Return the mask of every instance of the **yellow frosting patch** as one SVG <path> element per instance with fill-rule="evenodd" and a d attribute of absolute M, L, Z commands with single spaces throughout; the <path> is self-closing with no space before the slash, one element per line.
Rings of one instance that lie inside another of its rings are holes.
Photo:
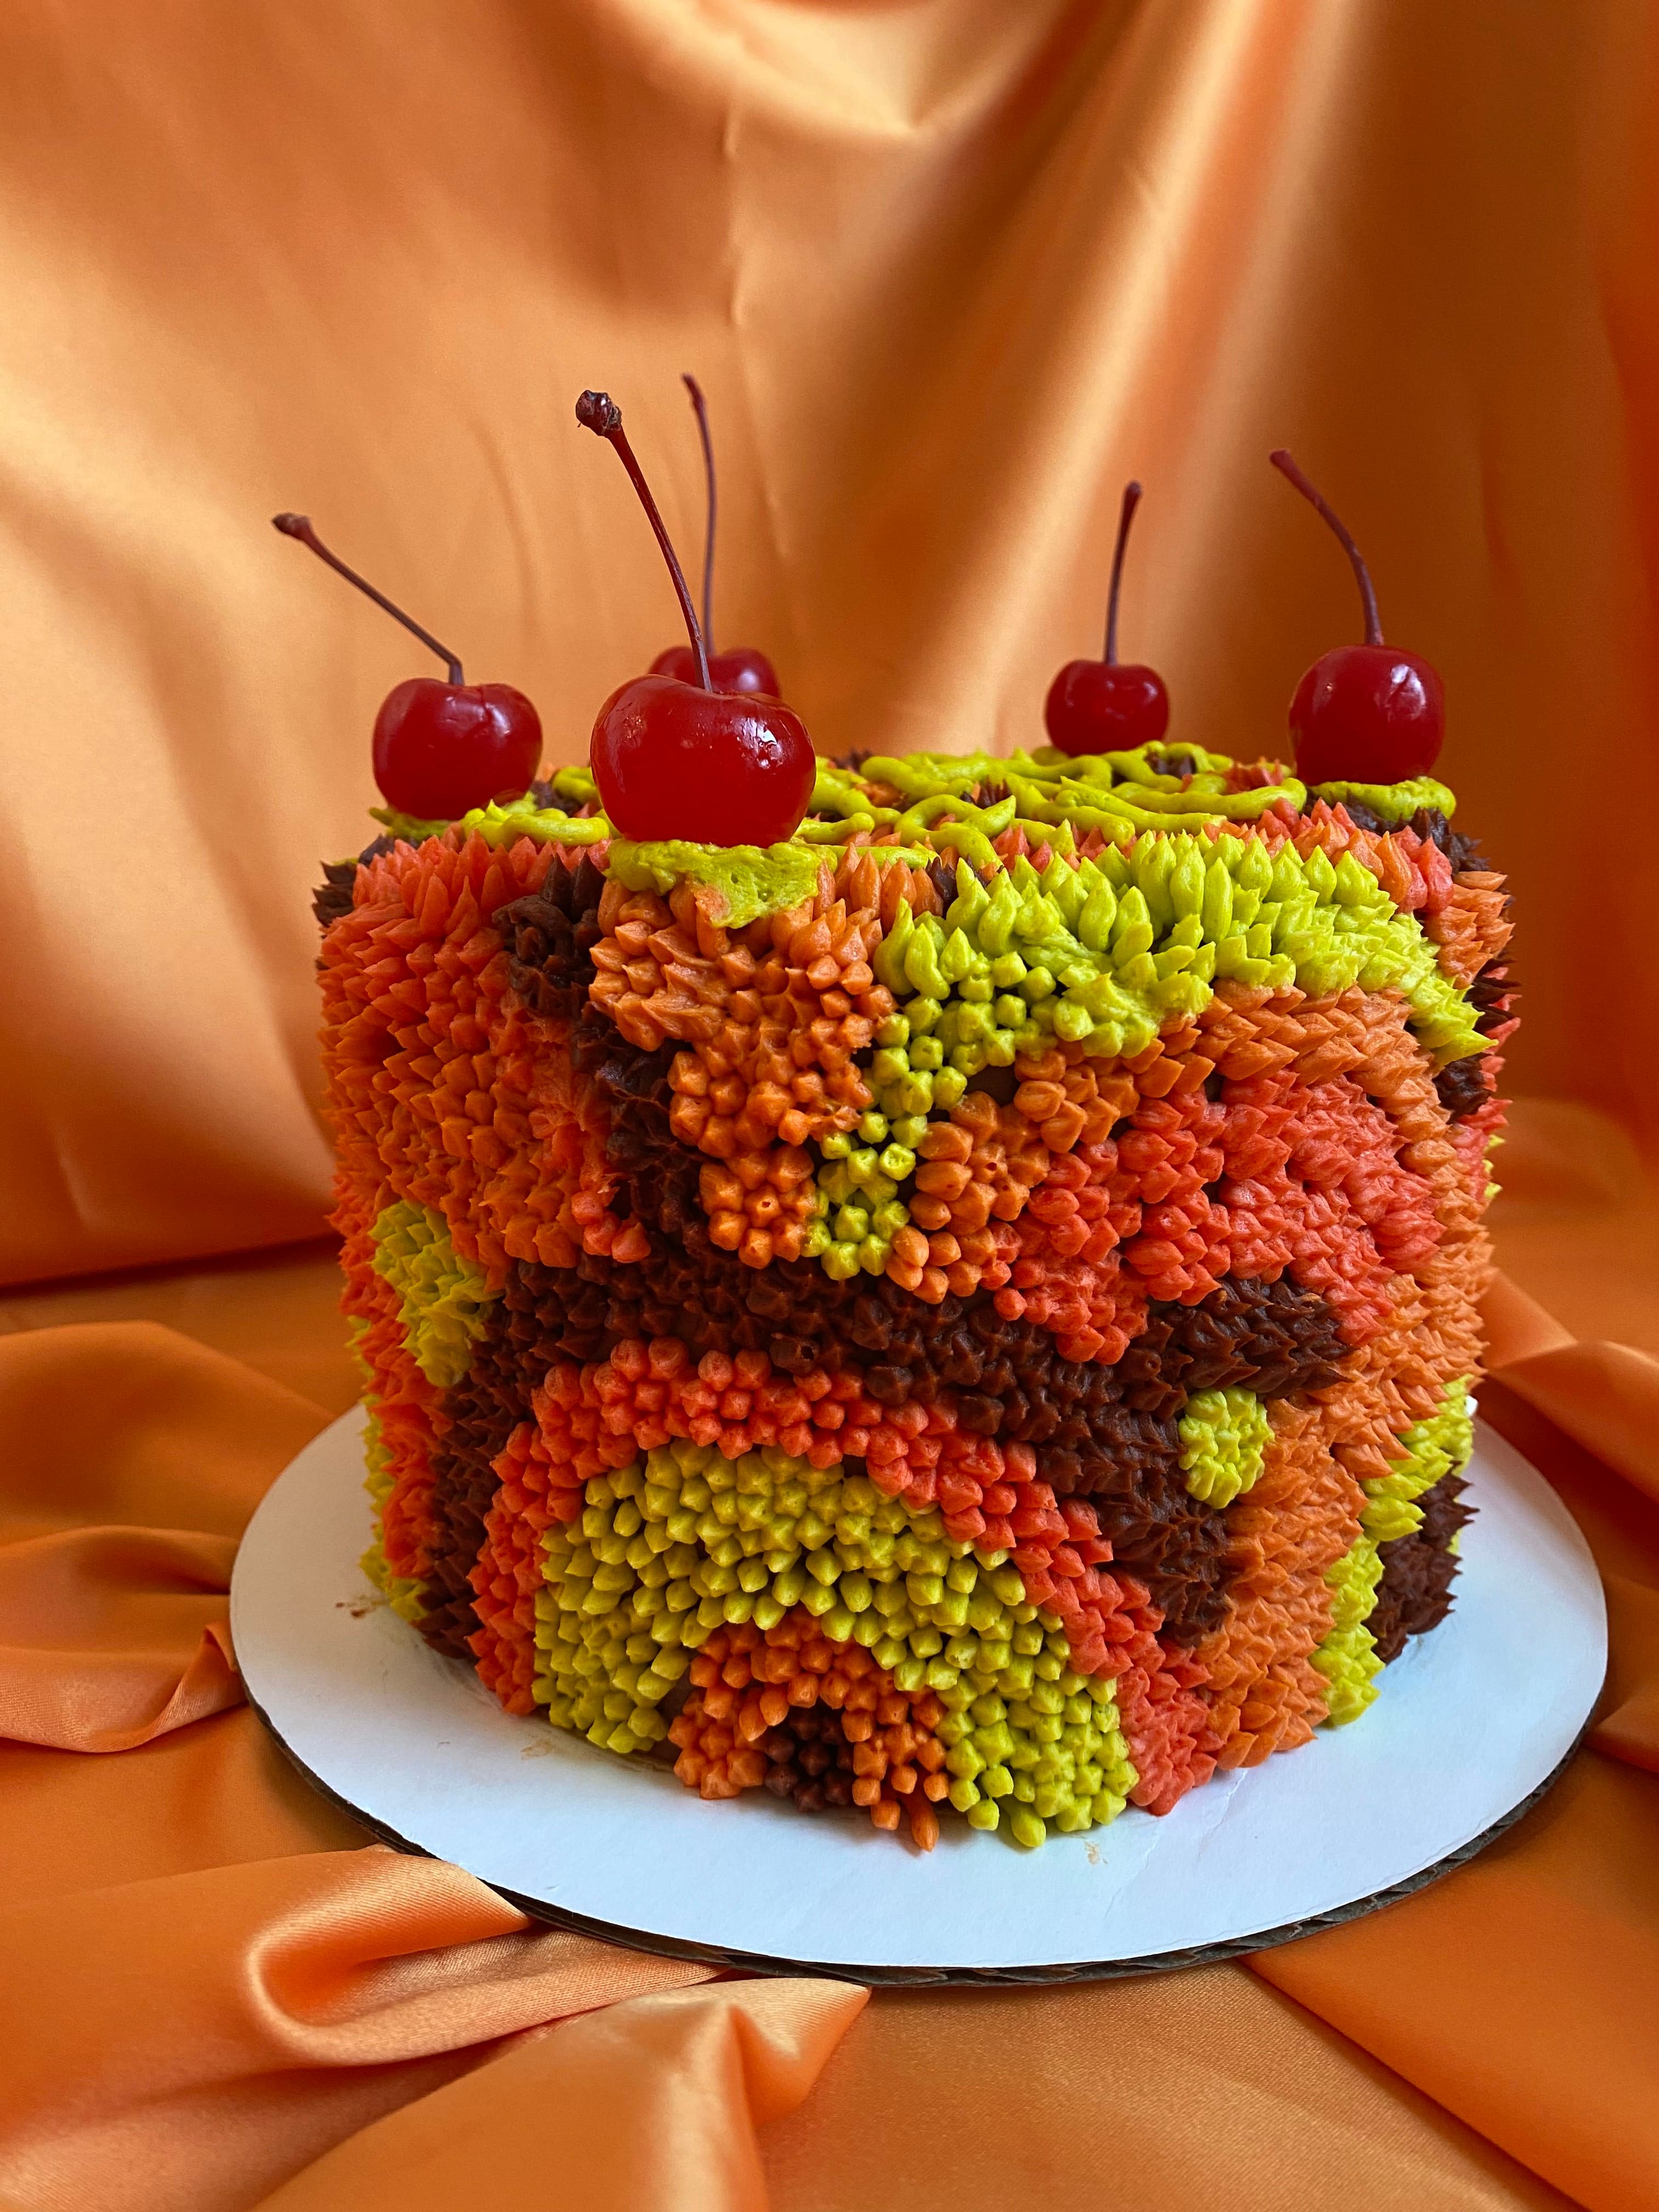
<path fill-rule="evenodd" d="M 1345 1724 L 1358 1718 L 1378 1694 L 1374 1677 L 1382 1669 L 1370 1632 L 1364 1624 L 1373 1606 L 1383 1568 L 1374 1539 L 1364 1535 L 1327 1573 L 1325 1579 L 1334 1594 L 1333 1626 L 1310 1658 L 1312 1665 L 1329 1683 L 1328 1718 L 1333 1724 Z"/>
<path fill-rule="evenodd" d="M 427 1380 L 438 1389 L 453 1389 L 464 1378 L 471 1364 L 472 1346 L 485 1325 L 485 1310 L 495 1297 L 483 1271 L 455 1253 L 442 1218 L 417 1205 L 400 1200 L 379 1215 L 371 1232 L 374 1246 L 374 1267 L 400 1296 L 400 1315 L 410 1352 Z"/>
<path fill-rule="evenodd" d="M 1226 1388 L 1193 1393 L 1178 1421 L 1181 1467 L 1188 1492 L 1213 1507 L 1224 1507 L 1252 1487 L 1261 1473 L 1271 1430 L 1267 1408 L 1260 1398 L 1246 1389 Z"/>
<path fill-rule="evenodd" d="M 1449 1385 L 1442 1407 L 1431 1419 L 1407 1430 L 1400 1439 L 1401 1457 L 1388 1476 L 1362 1482 L 1367 1502 L 1361 1516 L 1362 1526 L 1375 1543 L 1386 1542 L 1411 1534 L 1421 1526 L 1423 1516 L 1419 1499 L 1447 1474 L 1467 1465 L 1473 1446 L 1473 1420 L 1468 1407 L 1468 1377 L 1462 1376 Z"/>
<path fill-rule="evenodd" d="M 394 1481 L 382 1435 L 377 1401 L 371 1389 L 366 1390 L 365 1487 L 374 1506 L 374 1535 L 360 1562 L 362 1571 L 398 1615 L 413 1625 L 424 1614 L 423 1585 L 418 1579 L 393 1576 L 385 1559 L 382 1540 L 385 1508 Z M 365 1382 L 372 1383 L 372 1373 L 358 1351 L 358 1340 L 366 1332 L 366 1323 L 355 1317 L 350 1325 L 351 1351 Z"/>
<path fill-rule="evenodd" d="M 1365 806 L 1392 827 L 1404 823 L 1420 810 L 1437 811 L 1449 820 L 1456 810 L 1455 796 L 1448 787 L 1428 776 L 1387 785 L 1346 781 L 1327 782 L 1313 787 L 1312 795 L 1333 806 L 1352 801 Z"/>
<path fill-rule="evenodd" d="M 579 1522 L 550 1528 L 544 1539 L 546 1589 L 537 1597 L 537 1696 L 554 1722 L 613 1752 L 639 1752 L 665 1736 L 663 1702 L 686 1673 L 690 1655 L 724 1625 L 751 1622 L 764 1632 L 800 1606 L 831 1642 L 861 1645 L 907 1694 L 933 1691 L 946 1711 L 936 1733 L 946 1747 L 951 1803 L 979 1829 L 1002 1827 L 1028 1847 L 1042 1842 L 1049 1822 L 1069 1832 L 1115 1818 L 1136 1784 L 1109 1680 L 1076 1674 L 1059 1620 L 1027 1601 L 1021 1576 L 1006 1555 L 947 1539 L 937 1510 L 911 1511 L 863 1476 L 818 1468 L 773 1446 L 730 1462 L 712 1447 L 677 1440 L 623 1470 L 589 1480 Z"/>
<path fill-rule="evenodd" d="M 792 841 L 765 848 L 741 845 L 718 847 L 675 841 L 639 843 L 621 836 L 611 839 L 607 871 L 632 890 L 669 893 L 678 882 L 687 879 L 712 887 L 718 896 L 719 908 L 710 916 L 733 929 L 744 927 L 761 915 L 794 908 L 817 890 L 823 856 L 814 845 Z"/>
<path fill-rule="evenodd" d="M 1312 1657 L 1312 1663 L 1330 1682 L 1329 1719 L 1338 1724 L 1357 1718 L 1378 1693 L 1374 1678 L 1382 1668 L 1366 1622 L 1372 1610 L 1383 1571 L 1378 1546 L 1413 1534 L 1423 1523 L 1420 1498 L 1444 1476 L 1467 1464 L 1474 1442 L 1467 1376 L 1449 1383 L 1441 1409 L 1399 1438 L 1402 1455 L 1389 1476 L 1363 1481 L 1362 1536 L 1325 1578 L 1334 1593 L 1333 1627 Z"/>

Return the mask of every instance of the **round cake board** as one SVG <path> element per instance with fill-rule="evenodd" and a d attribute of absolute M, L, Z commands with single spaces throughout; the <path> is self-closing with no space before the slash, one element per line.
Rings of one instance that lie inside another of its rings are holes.
<path fill-rule="evenodd" d="M 1542 1476 L 1484 1425 L 1468 1474 L 1478 1516 L 1464 1533 L 1453 1614 L 1384 1670 L 1378 1699 L 1360 1720 L 1256 1768 L 1218 1776 L 1160 1819 L 1132 1808 L 1107 1828 L 1051 1838 L 1033 1853 L 952 1820 L 926 1856 L 849 1814 L 805 1816 L 763 1791 L 704 1803 L 660 1764 L 606 1753 L 536 1717 L 507 1716 L 466 1665 L 439 1657 L 373 1590 L 358 1564 L 372 1532 L 362 1477 L 362 1413 L 355 1411 L 325 1431 L 287 1468 L 260 1504 L 240 1547 L 230 1595 L 233 1642 L 251 1700 L 289 1757 L 319 1790 L 391 1844 L 460 1864 L 532 1915 L 636 1948 L 765 1971 L 823 1973 L 870 1983 L 1048 1981 L 1147 1972 L 1265 1948 L 1389 1903 L 1462 1863 L 1519 1816 L 1556 1775 L 1582 1734 L 1606 1672 L 1606 1613 L 1597 1571 L 1576 1525 Z"/>

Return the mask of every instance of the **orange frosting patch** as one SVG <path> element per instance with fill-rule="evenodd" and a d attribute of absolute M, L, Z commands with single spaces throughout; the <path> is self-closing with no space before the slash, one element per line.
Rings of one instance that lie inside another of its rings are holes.
<path fill-rule="evenodd" d="M 1461 987 L 1467 987 L 1484 967 L 1501 957 L 1510 939 L 1510 902 L 1503 888 L 1503 878 L 1494 873 L 1467 871 L 1457 875 L 1442 905 L 1425 922 L 1426 934 L 1437 945 L 1439 966 Z"/>
<path fill-rule="evenodd" d="M 480 1627 L 470 1640 L 480 1677 L 509 1711 L 526 1715 L 536 1710 L 532 1692 L 535 1656 L 536 1595 L 544 1587 L 542 1537 L 554 1519 L 567 1517 L 556 1512 L 548 1454 L 539 1432 L 527 1422 L 516 1427 L 493 1465 L 501 1484 L 485 1520 L 485 1544 L 470 1574 Z"/>
<path fill-rule="evenodd" d="M 1332 1595 L 1324 1575 L 1358 1538 L 1361 1495 L 1356 1482 L 1331 1460 L 1314 1412 L 1280 1401 L 1270 1409 L 1273 1433 L 1258 1480 L 1249 1492 L 1228 1509 L 1232 1607 L 1223 1626 L 1197 1647 L 1193 1658 L 1208 1671 L 1208 1720 L 1223 1768 L 1259 1764 L 1273 1752 L 1305 1742 L 1326 1713 L 1328 1685 L 1310 1662 L 1312 1653 L 1332 1625 Z"/>
<path fill-rule="evenodd" d="M 815 1189 L 811 1158 L 799 1146 L 782 1145 L 737 1155 L 727 1165 L 706 1164 L 700 1172 L 700 1202 L 709 1220 L 711 1239 L 718 1247 L 738 1253 L 747 1266 L 763 1267 L 774 1257 L 793 1261 L 800 1256 L 807 1227 L 812 1217 Z"/>
<path fill-rule="evenodd" d="M 605 1113 L 570 1068 L 569 1026 L 532 1015 L 509 994 L 507 957 L 491 919 L 501 906 L 539 888 L 555 851 L 524 839 L 504 852 L 453 832 L 415 848 L 403 844 L 360 872 L 356 905 L 330 930 L 322 977 L 325 1012 L 322 1042 L 331 1119 L 343 1161 L 371 1148 L 394 1194 L 442 1213 L 456 1249 L 499 1279 L 510 1258 L 570 1267 L 581 1253 L 638 1256 L 607 1207 L 614 1181 L 604 1162 Z"/>
<path fill-rule="evenodd" d="M 670 1080 L 676 1097 L 672 1125 L 680 1139 L 717 1159 L 734 1160 L 777 1142 L 793 1148 L 831 1131 L 849 1131 L 873 1098 L 853 1055 L 871 1045 L 877 1024 L 894 1009 L 891 994 L 874 979 L 869 959 L 880 939 L 882 877 L 867 854 L 843 855 L 835 875 L 826 860 L 815 898 L 734 933 L 710 917 L 710 890 L 686 883 L 667 900 L 608 884 L 599 913 L 605 933 L 592 950 L 597 975 L 590 995 L 631 1043 L 649 1052 L 672 1040 L 690 1048 L 676 1056 Z"/>
<path fill-rule="evenodd" d="M 749 1623 L 716 1630 L 690 1661 L 691 1694 L 669 1728 L 669 1740 L 678 1750 L 674 1773 L 706 1799 L 728 1798 L 766 1784 L 786 1761 L 793 1768 L 805 1748 L 809 1775 L 833 1774 L 844 1786 L 829 1799 L 859 1806 L 879 1830 L 896 1831 L 902 1818 L 918 1846 L 931 1850 L 939 1834 L 936 1806 L 948 1791 L 945 1748 L 933 1732 L 945 1711 L 933 1692 L 908 1695 L 856 1644 L 836 1644 L 822 1634 L 809 1613 L 797 1607 L 763 1634 Z M 838 1726 L 798 1747 L 787 1727 L 796 1717 L 821 1706 L 837 1717 Z M 823 1746 L 822 1759 L 811 1759 L 811 1746 Z"/>
<path fill-rule="evenodd" d="M 1130 1796 L 1132 1802 L 1159 1815 L 1169 1813 L 1190 1790 L 1207 1781 L 1215 1770 L 1220 1741 L 1213 1717 L 1209 1666 L 1195 1653 L 1165 1653 L 1149 1635 L 1157 1658 L 1151 1665 L 1141 1650 L 1115 1682 L 1121 1724 L 1139 1779 Z"/>
<path fill-rule="evenodd" d="M 1457 1155 L 1424 1059 L 1406 1027 L 1407 1005 L 1398 994 L 1350 992 L 1322 1003 L 1224 985 L 1198 1024 L 1169 1031 L 1154 1049 L 1105 1077 L 1090 1134 L 1112 1107 L 1123 1107 L 1113 1136 L 1079 1144 L 1008 1204 L 1018 1255 L 996 1304 L 1006 1318 L 1024 1315 L 1053 1331 L 1066 1358 L 1115 1360 L 1143 1324 L 1146 1298 L 1194 1304 L 1230 1274 L 1273 1279 L 1285 1273 L 1328 1297 L 1355 1343 L 1382 1327 L 1393 1273 L 1424 1259 L 1439 1240 L 1446 1204 L 1461 1218 L 1467 1187 L 1453 1194 L 1446 1171 Z M 1005 1157 L 1022 1122 L 1017 1101 L 1000 1112 L 997 1141 Z M 1032 1079 L 1039 1107 L 1054 1103 L 1047 1079 Z M 1219 1101 L 1203 1088 L 1218 1073 L 1226 1083 Z"/>

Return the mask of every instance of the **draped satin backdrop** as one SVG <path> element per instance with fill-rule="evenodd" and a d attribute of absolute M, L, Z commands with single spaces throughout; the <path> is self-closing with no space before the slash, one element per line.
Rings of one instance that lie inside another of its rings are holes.
<path fill-rule="evenodd" d="M 1659 2201 L 1659 1218 L 1634 1197 L 1637 1150 L 1654 1139 L 1655 628 L 1659 545 L 1659 6 L 1652 0 L 9 0 L 0 28 L 0 2212 L 347 2212 L 368 2203 L 672 2212 L 1644 2212 Z M 1389 635 L 1441 668 L 1450 702 L 1444 771 L 1519 899 L 1524 1007 L 1502 1255 L 1558 1316 L 1497 1282 L 1486 1411 L 1555 1481 L 1595 1547 L 1610 1595 L 1613 1671 L 1587 1751 L 1502 1844 L 1413 1900 L 1242 1964 L 1073 1990 L 864 1993 L 805 1978 L 744 1982 L 530 1924 L 461 1870 L 385 1852 L 286 1769 L 241 1699 L 224 1599 L 237 1536 L 268 1482 L 356 1390 L 321 1231 L 329 1155 L 315 1113 L 313 882 L 366 837 L 374 708 L 426 656 L 268 525 L 293 508 L 489 678 L 535 697 L 556 761 L 580 757 L 599 702 L 678 634 L 673 597 L 620 470 L 573 419 L 584 386 L 615 393 L 684 550 L 696 554 L 702 483 L 684 369 L 708 387 L 722 468 L 720 633 L 770 651 L 822 750 L 1030 744 L 1054 668 L 1096 644 L 1121 485 L 1143 479 L 1121 639 L 1170 680 L 1175 736 L 1253 756 L 1276 744 L 1300 670 L 1358 627 L 1346 563 L 1265 457 L 1290 446 L 1364 544 Z"/>
<path fill-rule="evenodd" d="M 1620 826 L 1652 812 L 1659 448 L 1650 154 L 1659 16 L 1641 0 L 295 0 L 251 9 L 194 0 L 16 0 L 0 22 L 0 570 L 6 1112 L 0 1267 L 15 1282 L 279 1241 L 319 1229 L 328 1162 L 316 1118 L 308 891 L 319 863 L 362 842 L 378 699 L 427 657 L 267 526 L 293 507 L 462 651 L 471 673 L 519 683 L 538 702 L 555 758 L 579 757 L 599 702 L 678 633 L 672 595 L 620 472 L 572 418 L 585 385 L 615 392 L 688 555 L 699 537 L 700 459 L 678 372 L 707 383 L 722 465 L 721 631 L 769 648 L 822 750 L 1031 743 L 1048 676 L 1097 636 L 1118 490 L 1132 472 L 1148 486 L 1126 591 L 1124 643 L 1168 676 L 1176 733 L 1252 755 L 1276 743 L 1298 672 L 1358 623 L 1346 566 L 1264 458 L 1285 442 L 1326 486 L 1369 551 L 1389 634 L 1437 662 L 1451 699 L 1445 769 L 1524 901 L 1528 1024 L 1511 1065 L 1517 1090 L 1584 1099 L 1651 1133 L 1652 964 L 1633 959 L 1646 860 Z"/>

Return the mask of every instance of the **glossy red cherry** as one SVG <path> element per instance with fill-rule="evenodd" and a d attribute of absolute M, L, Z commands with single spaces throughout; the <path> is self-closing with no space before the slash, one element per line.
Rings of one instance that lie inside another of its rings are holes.
<path fill-rule="evenodd" d="M 1166 687 L 1156 671 L 1143 664 L 1119 665 L 1115 654 L 1121 580 L 1128 532 L 1143 490 L 1139 482 L 1131 482 L 1124 490 L 1109 583 L 1104 658 L 1101 660 L 1076 659 L 1062 667 L 1054 680 L 1045 702 L 1044 721 L 1053 745 L 1072 756 L 1133 749 L 1161 739 L 1169 724 L 1169 700 Z"/>
<path fill-rule="evenodd" d="M 717 507 L 716 474 L 706 402 L 696 378 L 682 374 L 696 418 L 704 462 L 706 489 L 706 526 L 702 578 L 702 624 L 710 682 L 716 691 L 781 696 L 781 687 L 769 657 L 755 647 L 738 647 L 716 651 L 713 620 L 713 584 Z M 696 658 L 690 645 L 676 645 L 666 649 L 652 662 L 651 673 L 670 676 L 687 684 L 699 681 Z"/>
<path fill-rule="evenodd" d="M 1428 774 L 1438 757 L 1444 734 L 1444 694 L 1440 676 L 1424 658 L 1384 643 L 1373 586 L 1365 563 L 1351 534 L 1287 452 L 1280 448 L 1270 455 L 1271 462 L 1317 510 L 1346 550 L 1359 586 L 1365 623 L 1365 643 L 1334 648 L 1311 665 L 1297 686 L 1288 713 L 1298 776 L 1310 786 L 1334 781 L 1394 783 Z"/>
<path fill-rule="evenodd" d="M 708 662 L 712 688 L 718 692 L 738 695 L 780 696 L 777 675 L 769 658 L 757 648 L 738 647 L 708 653 Z M 697 665 L 694 652 L 687 644 L 665 649 L 651 664 L 651 672 L 695 684 L 697 680 Z"/>
<path fill-rule="evenodd" d="M 722 693 L 652 673 L 624 684 L 605 702 L 595 723 L 590 756 L 605 811 L 616 826 L 637 841 L 684 839 L 702 843 L 769 845 L 788 839 L 805 811 L 817 769 L 810 741 L 793 711 L 775 700 Z"/>
<path fill-rule="evenodd" d="M 606 815 L 623 835 L 641 841 L 682 838 L 704 843 L 770 845 L 790 838 L 805 811 L 816 774 L 816 757 L 800 718 L 776 697 L 724 693 L 714 688 L 702 633 L 665 526 L 624 432 L 620 411 L 607 394 L 586 391 L 576 404 L 577 421 L 613 446 L 631 479 L 666 562 L 688 630 L 696 684 L 657 672 L 625 683 L 606 701 L 594 726 L 589 755 Z"/>
<path fill-rule="evenodd" d="M 529 787 L 540 765 L 543 743 L 540 722 L 532 702 L 514 687 L 501 684 L 467 684 L 457 656 L 325 547 L 305 516 L 287 513 L 272 518 L 275 528 L 301 543 L 408 629 L 447 665 L 447 679 L 410 678 L 393 688 L 377 714 L 373 737 L 373 766 L 377 785 L 391 807 L 422 820 L 453 820 L 496 799 L 518 795 Z"/>
<path fill-rule="evenodd" d="M 1045 701 L 1044 719 L 1050 741 L 1060 750 L 1072 756 L 1131 750 L 1160 739 L 1169 726 L 1169 698 L 1163 679 L 1150 666 L 1079 659 L 1065 665 L 1055 678 Z"/>
<path fill-rule="evenodd" d="M 517 797 L 529 787 L 540 764 L 544 741 L 536 708 L 524 694 L 507 684 L 465 685 L 422 677 L 403 681 L 388 695 L 377 714 L 373 734 L 373 766 L 377 784 L 392 807 L 422 820 L 454 820 L 493 799 Z"/>

